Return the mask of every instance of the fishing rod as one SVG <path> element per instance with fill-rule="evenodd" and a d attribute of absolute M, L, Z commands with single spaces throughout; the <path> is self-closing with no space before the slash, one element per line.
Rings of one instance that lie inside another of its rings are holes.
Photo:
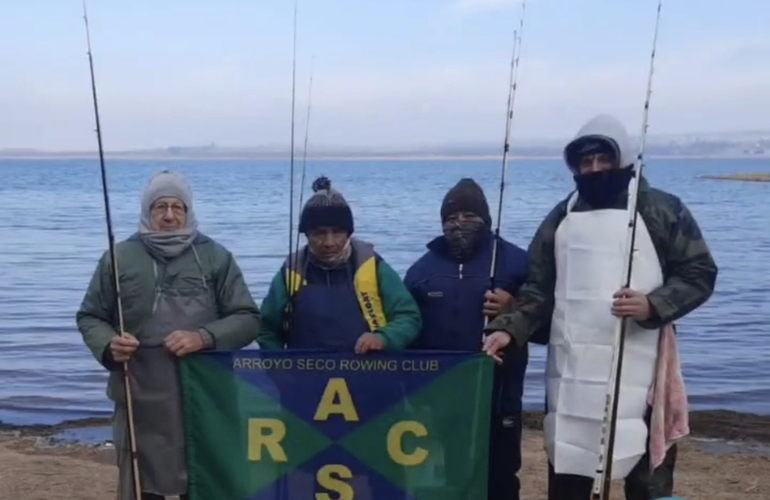
<path fill-rule="evenodd" d="M 299 202 L 298 206 L 301 214 L 303 201 L 304 187 L 306 180 L 306 170 L 307 152 L 311 106 L 313 79 L 314 56 L 311 60 L 310 80 L 309 84 L 307 110 L 305 124 L 305 133 L 302 163 L 302 170 L 300 188 Z M 297 266 L 300 242 L 299 226 L 297 229 L 297 236 L 294 254 L 296 256 L 295 267 Z"/>
<path fill-rule="evenodd" d="M 508 153 L 510 149 L 510 137 L 513 114 L 513 107 L 517 86 L 519 57 L 521 45 L 521 33 L 523 26 L 526 2 L 522 2 L 522 12 L 518 31 L 514 28 L 513 41 L 508 89 L 505 130 L 503 153 L 499 201 L 498 205 L 497 224 L 494 235 L 490 272 L 490 290 L 494 292 L 495 288 L 495 280 L 502 213 L 502 209 L 505 180 L 505 175 L 508 163 Z M 489 324 L 489 317 L 484 313 L 484 328 Z M 476 390 L 480 390 L 481 379 L 477 379 Z M 477 425 L 477 416 L 474 415 L 473 427 Z M 471 449 L 475 449 L 475 433 L 472 441 L 473 441 Z M 486 334 L 482 332 L 482 343 L 486 339 Z M 501 361 L 502 355 L 496 358 L 496 360 Z"/>
<path fill-rule="evenodd" d="M 526 0 L 522 4 L 522 10 L 519 28 L 514 31 L 513 47 L 510 67 L 509 88 L 506 116 L 505 134 L 503 152 L 499 198 L 497 218 L 497 224 L 495 229 L 490 270 L 490 290 L 495 291 L 495 281 L 500 234 L 505 184 L 505 180 L 508 164 L 508 155 L 510 148 L 510 139 L 516 91 L 518 86 L 518 73 L 519 61 L 521 50 L 521 36 L 523 29 L 526 4 Z M 485 315 L 485 328 L 488 323 L 489 317 Z"/>
<path fill-rule="evenodd" d="M 610 379 L 612 390 L 608 391 L 602 428 L 602 435 L 600 443 L 601 450 L 592 493 L 591 500 L 609 500 L 612 477 L 612 466 L 614 451 L 618 407 L 623 361 L 623 351 L 628 319 L 624 317 L 619 322 L 615 340 L 617 347 L 614 352 L 613 359 L 613 368 Z M 634 249 L 638 216 L 637 203 L 642 172 L 644 165 L 644 155 L 648 125 L 649 104 L 651 99 L 655 57 L 662 0 L 658 0 L 655 27 L 650 62 L 646 95 L 644 106 L 640 145 L 635 167 L 636 184 L 635 188 L 629 191 L 628 209 L 630 214 L 629 223 L 628 245 L 624 265 L 625 283 L 623 288 L 630 288 L 631 283 Z"/>
<path fill-rule="evenodd" d="M 119 326 L 120 335 L 126 337 L 119 281 L 119 275 L 111 216 L 105 166 L 96 87 L 87 13 L 85 0 L 83 0 L 83 11 L 87 40 L 88 54 L 97 138 L 103 193 L 112 275 Z M 124 361 L 123 366 L 125 395 L 127 403 L 128 426 L 132 464 L 132 473 L 134 481 L 136 500 L 140 500 L 142 494 L 138 463 L 138 456 L 136 442 L 136 435 L 133 414 L 132 397 L 130 385 L 128 363 Z"/>
<path fill-rule="evenodd" d="M 290 183 L 289 224 L 289 252 L 287 262 L 288 268 L 286 280 L 288 295 L 292 297 L 294 274 L 292 271 L 296 266 L 296 257 L 292 258 L 293 242 L 293 235 L 294 229 L 293 224 L 294 202 L 294 173 L 295 153 L 294 149 L 295 135 L 295 113 L 296 91 L 296 56 L 297 34 L 297 1 L 295 0 L 294 5 L 293 30 L 293 45 L 292 78 L 291 113 L 290 165 Z M 291 332 L 293 313 L 293 299 L 289 301 L 288 320 L 288 332 Z"/>

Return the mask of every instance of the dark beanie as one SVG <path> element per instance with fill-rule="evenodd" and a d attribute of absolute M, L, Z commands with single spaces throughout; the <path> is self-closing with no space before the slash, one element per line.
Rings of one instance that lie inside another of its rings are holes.
<path fill-rule="evenodd" d="M 461 212 L 469 212 L 474 214 L 481 218 L 487 225 L 491 226 L 491 220 L 488 203 L 482 188 L 472 179 L 468 178 L 463 178 L 456 185 L 449 190 L 444 199 L 441 208 L 441 219 L 443 223 L 449 216 Z"/>
<path fill-rule="evenodd" d="M 586 136 L 574 140 L 565 147 L 565 158 L 569 168 L 574 171 L 579 170 L 580 162 L 584 156 L 597 154 L 604 154 L 608 156 L 611 162 L 616 163 L 620 156 L 620 152 L 617 143 L 613 140 L 609 138 L 600 136 Z"/>
<path fill-rule="evenodd" d="M 331 188 L 331 182 L 328 178 L 321 176 L 313 182 L 312 187 L 314 193 L 307 201 L 300 216 L 299 227 L 299 232 L 306 234 L 320 227 L 333 227 L 342 229 L 350 235 L 354 230 L 354 226 L 352 212 L 342 194 Z"/>

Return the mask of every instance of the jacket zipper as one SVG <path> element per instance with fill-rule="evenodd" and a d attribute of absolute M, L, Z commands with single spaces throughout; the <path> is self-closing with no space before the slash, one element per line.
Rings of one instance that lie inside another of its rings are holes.
<path fill-rule="evenodd" d="M 457 305 L 460 297 L 460 293 L 459 289 L 456 289 L 455 300 L 455 305 L 453 309 L 455 319 L 459 317 L 459 309 Z M 462 280 L 463 276 L 463 264 L 459 263 L 458 273 L 459 275 L 459 280 Z M 459 333 L 457 332 L 456 327 L 452 329 L 452 336 L 454 340 L 457 340 Z M 460 324 L 457 321 L 456 324 Z"/>

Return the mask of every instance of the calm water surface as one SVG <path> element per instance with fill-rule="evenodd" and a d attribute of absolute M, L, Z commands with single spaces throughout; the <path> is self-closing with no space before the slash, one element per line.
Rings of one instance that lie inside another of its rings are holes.
<path fill-rule="evenodd" d="M 0 420 L 15 423 L 53 423 L 66 419 L 109 415 L 110 405 L 105 395 L 106 374 L 83 344 L 73 319 L 96 262 L 107 246 L 99 169 L 97 161 L 0 161 Z M 767 226 L 770 184 L 700 180 L 700 175 L 745 172 L 770 172 L 770 160 L 652 160 L 646 173 L 652 184 L 680 195 L 698 220 L 720 268 L 717 290 L 710 302 L 680 322 L 680 347 L 691 404 L 696 409 L 719 408 L 770 414 L 770 272 L 766 261 L 770 251 L 770 230 Z M 169 167 L 184 173 L 192 182 L 201 230 L 223 243 L 236 255 L 256 300 L 261 301 L 288 248 L 288 162 L 219 161 L 215 162 L 158 161 L 108 161 L 113 222 L 118 240 L 129 236 L 137 227 L 141 192 L 152 173 Z M 495 212 L 499 187 L 499 162 L 478 161 L 432 162 L 319 162 L 309 163 L 306 196 L 312 179 L 319 174 L 328 175 L 353 207 L 358 235 L 375 243 L 380 253 L 402 274 L 424 252 L 424 244 L 440 231 L 439 208 L 443 195 L 460 177 L 472 176 L 484 186 Z M 504 237 L 526 247 L 542 218 L 571 188 L 571 178 L 560 161 L 515 162 L 511 163 L 503 219 Z M 543 400 L 544 347 L 533 348 L 525 391 L 526 407 L 540 408 Z"/>

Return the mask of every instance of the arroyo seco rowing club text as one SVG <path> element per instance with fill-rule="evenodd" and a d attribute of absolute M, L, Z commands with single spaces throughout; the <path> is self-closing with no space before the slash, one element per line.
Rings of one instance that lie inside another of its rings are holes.
<path fill-rule="evenodd" d="M 383 371 L 394 372 L 398 371 L 411 372 L 418 372 L 439 371 L 440 367 L 439 359 L 404 359 L 400 360 L 390 359 L 344 359 L 340 360 L 328 358 L 301 358 L 297 359 L 283 358 L 235 357 L 232 366 L 234 370 L 291 370 L 296 369 L 310 371 Z"/>

